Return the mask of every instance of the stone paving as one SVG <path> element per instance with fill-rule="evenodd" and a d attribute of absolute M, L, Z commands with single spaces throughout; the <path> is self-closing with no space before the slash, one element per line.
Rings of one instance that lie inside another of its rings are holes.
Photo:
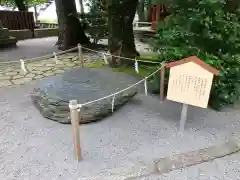
<path fill-rule="evenodd" d="M 46 59 L 35 61 L 26 61 L 25 64 L 27 72 L 24 72 L 20 67 L 20 62 L 16 63 L 0 64 L 0 87 L 15 85 L 25 84 L 26 83 L 33 80 L 39 79 L 57 74 L 62 73 L 66 70 L 67 70 L 73 67 L 81 67 L 81 63 L 77 55 L 77 53 L 69 53 L 58 56 L 59 64 L 56 64 L 54 58 Z M 85 56 L 84 54 L 84 61 L 85 63 L 89 63 L 94 61 L 100 58 L 101 57 L 95 57 L 94 59 L 93 55 L 86 54 Z"/>
<path fill-rule="evenodd" d="M 19 45 L 17 49 L 12 49 L 0 50 L 1 55 L 0 56 L 0 88 L 7 86 L 24 84 L 29 82 L 33 80 L 39 79 L 61 73 L 73 67 L 81 67 L 81 63 L 78 58 L 77 52 L 73 53 L 69 53 L 63 54 L 58 56 L 60 63 L 56 65 L 54 58 L 30 61 L 26 61 L 25 64 L 27 71 L 26 73 L 22 71 L 20 67 L 20 63 L 13 63 L 15 62 L 9 63 L 12 61 L 16 61 L 21 58 L 24 59 L 29 58 L 33 58 L 50 54 L 54 51 L 58 51 L 54 45 L 57 39 L 55 36 L 51 38 L 31 39 L 32 40 L 19 41 L 18 45 Z M 89 52 L 84 52 L 84 59 L 85 63 L 90 63 L 94 61 L 98 60 L 102 58 L 100 54 Z M 140 42 L 136 39 L 136 46 L 138 50 L 145 54 L 149 52 L 149 46 L 145 43 Z M 100 44 L 107 44 L 107 40 L 102 40 Z M 5 63 L 2 62 L 9 62 Z"/>

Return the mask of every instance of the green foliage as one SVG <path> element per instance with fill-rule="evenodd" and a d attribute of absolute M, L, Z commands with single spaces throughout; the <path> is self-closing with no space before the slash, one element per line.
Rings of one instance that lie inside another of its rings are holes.
<path fill-rule="evenodd" d="M 86 14 L 79 14 L 79 17 L 82 23 L 86 25 L 86 31 L 90 36 L 93 40 L 93 43 L 97 44 L 97 42 L 101 39 L 105 38 L 108 34 L 107 23 L 107 17 L 106 15 L 104 1 L 96 0 L 98 1 L 90 0 L 87 6 L 89 6 L 90 11 Z"/>
<path fill-rule="evenodd" d="M 23 0 L 24 4 L 25 4 L 29 7 L 35 6 L 46 3 L 49 1 L 47 0 Z M 1 4 L 8 7 L 16 7 L 15 0 L 0 0 L 0 4 Z"/>
<path fill-rule="evenodd" d="M 209 64 L 219 69 L 221 73 L 220 77 L 215 77 L 213 85 L 210 100 L 210 104 L 213 108 L 218 109 L 224 107 L 225 105 L 232 104 L 237 101 L 240 96 L 239 87 L 240 89 L 240 27 L 239 18 L 236 14 L 227 12 L 225 11 L 226 0 L 193 0 L 189 1 L 175 0 L 168 0 L 167 8 L 170 10 L 171 14 L 164 22 L 160 23 L 157 32 L 154 43 L 155 49 L 159 51 L 161 55 L 159 58 L 162 61 L 172 61 L 195 55 Z"/>

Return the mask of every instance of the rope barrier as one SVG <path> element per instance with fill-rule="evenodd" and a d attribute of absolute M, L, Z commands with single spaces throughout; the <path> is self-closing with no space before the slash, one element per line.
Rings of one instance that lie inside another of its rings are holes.
<path fill-rule="evenodd" d="M 135 65 L 137 65 L 138 62 L 143 62 L 153 64 L 159 64 L 159 62 L 150 61 L 142 60 L 136 60 L 136 59 L 119 56 L 113 55 L 111 54 L 98 51 L 88 48 L 81 46 L 82 49 L 86 49 L 86 50 L 100 54 L 102 54 L 104 56 L 104 60 L 106 64 L 107 62 L 106 55 L 113 57 L 124 59 L 128 60 L 135 61 Z M 58 52 L 57 53 L 53 52 L 53 54 L 50 54 L 38 57 L 27 59 L 23 60 L 24 62 L 33 61 L 41 59 L 55 58 L 55 56 L 64 54 L 78 49 L 78 47 L 75 47 L 64 51 Z M 4 64 L 19 63 L 19 61 L 7 61 L 3 62 L 0 62 L 0 64 Z"/>
<path fill-rule="evenodd" d="M 151 61 L 141 60 L 137 60 L 134 58 L 135 59 L 131 58 L 130 58 L 119 56 L 113 55 L 108 53 L 104 53 L 99 51 L 94 50 L 84 47 L 81 48 L 91 51 L 92 52 L 93 52 L 101 54 L 110 56 L 123 59 L 134 61 L 143 62 L 155 64 L 161 64 L 158 62 Z"/>
<path fill-rule="evenodd" d="M 80 52 L 80 49 L 85 49 L 95 53 L 102 54 L 104 58 L 104 61 L 107 65 L 108 63 L 106 56 L 107 55 L 118 58 L 120 58 L 128 60 L 135 61 L 135 63 L 134 64 L 136 73 L 139 73 L 138 64 L 138 62 L 144 62 L 156 64 L 162 64 L 158 62 L 147 61 L 143 60 L 137 60 L 135 59 L 118 56 L 107 53 L 105 53 L 91 49 L 79 45 L 76 47 L 72 48 L 65 51 L 59 52 L 57 53 L 53 52 L 53 54 L 29 59 L 25 59 L 25 60 L 20 59 L 20 61 L 21 68 L 24 72 L 25 74 L 27 71 L 25 66 L 25 62 L 30 61 L 38 60 L 44 58 L 50 58 L 54 57 L 55 63 L 58 64 L 59 64 L 59 62 L 57 56 L 57 55 L 61 55 L 72 51 L 78 49 L 79 53 L 79 56 L 82 55 L 82 52 Z M 147 96 L 147 79 L 149 78 L 158 72 L 164 65 L 161 65 L 161 67 L 151 74 L 138 82 L 126 88 L 114 93 L 104 97 L 91 101 L 87 102 L 83 104 L 78 104 L 78 106 L 79 108 L 85 105 L 86 105 L 103 100 L 104 99 L 109 98 L 113 96 L 112 103 L 112 112 L 114 108 L 114 106 L 115 96 L 120 93 L 125 91 L 143 82 L 144 82 L 145 93 Z M 9 62 L 0 62 L 0 64 L 7 64 L 19 62 L 19 61 L 13 61 Z"/>
<path fill-rule="evenodd" d="M 0 62 L 0 64 L 8 64 L 15 63 L 19 63 L 19 61 L 2 61 L 4 62 Z"/>
<path fill-rule="evenodd" d="M 80 108 L 86 105 L 90 104 L 109 98 L 113 97 L 112 102 L 112 112 L 114 109 L 114 105 L 116 97 L 116 95 L 120 94 L 120 93 L 125 91 L 143 82 L 144 82 L 145 95 L 149 94 L 148 93 L 147 88 L 147 79 L 151 77 L 159 71 L 164 67 L 164 64 L 162 63 L 150 61 L 133 59 L 114 55 L 107 53 L 105 53 L 91 49 L 79 45 L 76 47 L 72 48 L 65 51 L 60 52 L 56 53 L 54 52 L 50 55 L 46 55 L 39 57 L 28 59 L 22 60 L 21 58 L 20 61 L 21 68 L 26 74 L 27 70 L 25 66 L 25 62 L 30 61 L 38 60 L 44 58 L 50 58 L 54 57 L 55 63 L 58 64 L 59 62 L 57 56 L 57 55 L 61 55 L 72 51 L 78 49 L 79 53 L 79 57 L 81 55 L 82 57 L 82 49 L 85 49 L 98 54 L 102 54 L 104 58 L 104 61 L 107 65 L 108 63 L 106 55 L 110 55 L 109 56 L 118 58 L 134 61 L 136 62 L 134 64 L 136 73 L 139 73 L 138 64 L 138 62 L 144 62 L 156 64 L 161 64 L 160 68 L 159 68 L 155 71 L 143 79 L 132 85 L 126 88 L 111 94 L 85 103 L 83 104 L 78 104 L 78 108 Z M 0 62 L 0 64 L 2 64 L 19 63 L 19 61 L 13 61 L 9 62 Z"/>
<path fill-rule="evenodd" d="M 80 108 L 89 104 L 90 104 L 103 100 L 117 95 L 139 84 L 145 81 L 154 75 L 162 69 L 162 68 L 166 65 L 162 63 L 160 68 L 159 68 L 155 71 L 143 79 L 134 84 L 131 84 L 133 85 L 127 87 L 127 88 L 121 90 L 106 96 L 102 97 L 101 98 L 90 101 L 87 102 L 82 104 L 78 104 L 79 109 Z M 114 99 L 112 102 L 114 102 L 115 98 L 115 96 Z M 145 88 L 145 92 L 147 91 Z"/>
<path fill-rule="evenodd" d="M 47 55 L 46 55 L 38 57 L 28 59 L 24 59 L 25 62 L 38 60 L 42 59 L 46 59 L 54 57 L 53 54 L 49 54 Z"/>
<path fill-rule="evenodd" d="M 74 50 L 77 50 L 79 48 L 77 47 L 73 47 L 73 48 L 63 51 L 61 51 L 57 53 L 56 54 L 56 55 L 60 55 L 70 52 Z"/>
<path fill-rule="evenodd" d="M 58 56 L 56 55 L 61 55 L 72 51 L 77 49 L 77 47 L 75 47 L 64 51 L 56 52 L 58 53 L 54 52 L 51 54 L 46 55 L 33 58 L 25 59 L 23 60 L 24 59 L 20 59 L 22 60 L 25 62 L 29 61 L 33 61 L 43 59 L 53 58 L 54 57 L 55 59 L 55 55 Z M 19 63 L 19 61 L 3 61 L 5 62 L 0 62 L 0 64 L 8 64 L 15 63 Z"/>

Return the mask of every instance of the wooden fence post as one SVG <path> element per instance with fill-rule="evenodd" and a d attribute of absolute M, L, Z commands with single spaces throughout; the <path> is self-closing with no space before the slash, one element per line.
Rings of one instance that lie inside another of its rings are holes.
<path fill-rule="evenodd" d="M 163 101 L 164 99 L 164 87 L 165 89 L 164 85 L 165 73 L 165 67 L 162 67 L 161 71 L 160 69 L 160 100 Z"/>
<path fill-rule="evenodd" d="M 80 161 L 81 159 L 81 153 L 80 142 L 79 125 L 79 117 L 81 116 L 79 116 L 77 100 L 71 100 L 69 101 L 70 115 L 72 127 L 73 139 L 74 148 L 77 160 Z"/>
<path fill-rule="evenodd" d="M 81 67 L 84 68 L 84 60 L 82 51 L 82 47 L 79 43 L 78 45 L 78 51 L 79 59 L 81 63 Z"/>

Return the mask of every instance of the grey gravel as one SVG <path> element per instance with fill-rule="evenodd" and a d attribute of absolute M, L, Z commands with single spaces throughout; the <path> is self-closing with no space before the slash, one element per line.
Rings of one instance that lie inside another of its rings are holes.
<path fill-rule="evenodd" d="M 49 180 L 106 179 L 122 179 L 126 177 L 144 174 L 149 172 L 150 165 L 153 159 L 164 157 L 176 153 L 185 152 L 223 143 L 227 139 L 240 139 L 240 109 L 226 109 L 222 112 L 216 112 L 209 109 L 203 109 L 192 107 L 189 108 L 188 120 L 184 136 L 182 137 L 178 135 L 179 118 L 181 106 L 177 103 L 166 101 L 160 104 L 158 97 L 150 96 L 138 95 L 127 105 L 113 115 L 98 123 L 82 125 L 80 127 L 81 141 L 83 161 L 78 164 L 74 157 L 72 142 L 71 126 L 58 123 L 44 119 L 37 110 L 32 105 L 29 95 L 38 82 L 36 81 L 22 87 L 16 87 L 0 88 L 0 179 L 7 180 L 34 180 L 43 179 Z M 230 164 L 232 168 L 235 168 L 234 173 L 238 173 L 239 165 L 239 155 L 233 155 L 233 162 L 228 162 L 227 157 L 217 161 L 221 167 Z M 184 179 L 186 174 L 180 173 L 182 171 L 174 171 L 172 177 Z M 206 168 L 206 172 L 216 174 L 219 172 L 210 169 Z"/>

